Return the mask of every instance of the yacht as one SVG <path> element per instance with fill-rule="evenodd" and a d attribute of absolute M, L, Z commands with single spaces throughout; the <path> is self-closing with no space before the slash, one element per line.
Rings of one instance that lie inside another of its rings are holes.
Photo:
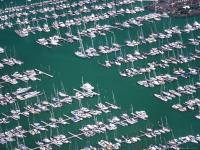
<path fill-rule="evenodd" d="M 45 46 L 48 45 L 48 41 L 44 38 L 40 38 L 42 39 L 38 39 L 36 42 L 41 45 Z"/>
<path fill-rule="evenodd" d="M 1 46 L 0 49 L 0 53 L 4 53 L 4 50 Z"/>
<path fill-rule="evenodd" d="M 21 37 L 27 37 L 29 34 L 27 29 L 23 28 L 24 29 L 16 30 L 14 31 Z"/>

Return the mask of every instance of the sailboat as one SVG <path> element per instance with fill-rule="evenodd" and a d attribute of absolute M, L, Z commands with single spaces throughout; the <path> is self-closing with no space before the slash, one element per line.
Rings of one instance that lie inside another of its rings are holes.
<path fill-rule="evenodd" d="M 87 56 L 90 58 L 90 57 L 99 56 L 99 55 L 94 47 L 94 44 L 93 37 L 91 37 L 92 47 L 89 47 L 89 48 L 85 50 Z"/>
<path fill-rule="evenodd" d="M 75 55 L 79 57 L 84 58 L 88 57 L 85 52 L 84 47 L 82 41 L 82 39 L 80 35 L 79 30 L 78 31 L 79 43 L 80 45 L 79 50 L 75 52 Z"/>
<path fill-rule="evenodd" d="M 195 117 L 196 118 L 200 120 L 200 105 L 198 105 L 199 112 L 198 113 Z"/>
<path fill-rule="evenodd" d="M 112 65 L 112 63 L 109 59 L 107 53 L 106 55 L 106 59 L 103 64 L 100 64 L 103 66 L 107 68 L 110 68 Z"/>

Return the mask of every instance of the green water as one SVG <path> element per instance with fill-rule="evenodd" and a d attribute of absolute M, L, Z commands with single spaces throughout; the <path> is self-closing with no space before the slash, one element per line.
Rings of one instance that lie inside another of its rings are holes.
<path fill-rule="evenodd" d="M 199 109 L 182 113 L 172 109 L 171 104 L 178 102 L 177 98 L 169 103 L 165 103 L 156 99 L 153 94 L 159 92 L 160 87 L 150 88 L 145 88 L 137 84 L 137 81 L 144 79 L 143 75 L 136 76 L 132 78 L 121 78 L 118 73 L 119 69 L 123 69 L 127 66 L 125 65 L 119 68 L 118 67 L 114 67 L 107 69 L 99 65 L 98 62 L 102 62 L 106 58 L 104 54 L 98 58 L 86 59 L 77 58 L 73 53 L 77 50 L 80 44 L 76 43 L 71 44 L 67 43 L 63 43 L 62 46 L 56 47 L 50 49 L 39 45 L 35 42 L 37 38 L 47 37 L 53 33 L 30 35 L 28 38 L 19 38 L 12 29 L 7 29 L 0 32 L 0 46 L 5 47 L 8 56 L 15 56 L 24 62 L 23 66 L 11 67 L 6 67 L 1 71 L 1 75 L 13 73 L 18 70 L 20 72 L 30 69 L 37 68 L 54 75 L 54 79 L 44 76 L 41 77 L 42 81 L 30 82 L 27 84 L 30 86 L 46 93 L 48 100 L 54 95 L 54 89 L 62 89 L 61 82 L 63 83 L 66 90 L 70 95 L 74 95 L 73 88 L 78 88 L 81 84 L 81 78 L 90 83 L 100 90 L 102 102 L 107 101 L 113 102 L 112 97 L 112 90 L 115 94 L 116 102 L 122 109 L 118 112 L 116 111 L 96 117 L 100 120 L 102 119 L 105 121 L 110 117 L 114 115 L 120 114 L 125 112 L 130 113 L 132 104 L 134 111 L 139 110 L 145 110 L 149 116 L 149 119 L 127 127 L 119 127 L 116 132 L 111 131 L 106 134 L 98 134 L 93 137 L 88 138 L 84 137 L 82 141 L 75 139 L 73 139 L 71 144 L 66 144 L 59 148 L 54 146 L 53 149 L 80 149 L 88 145 L 98 146 L 96 142 L 107 137 L 111 142 L 115 134 L 116 136 L 125 135 L 131 135 L 129 136 L 139 135 L 141 130 L 145 130 L 145 127 L 150 126 L 157 126 L 157 122 L 162 118 L 167 117 L 169 126 L 173 129 L 174 137 L 184 136 L 190 134 L 195 134 L 200 133 L 200 122 L 194 117 L 197 113 Z M 59 133 L 67 134 L 68 131 L 75 133 L 80 133 L 79 128 L 89 123 L 93 123 L 95 119 L 87 119 L 78 123 L 66 125 L 61 125 L 59 128 Z M 157 31 L 163 31 L 163 24 L 167 29 L 171 21 L 172 26 L 178 25 L 178 26 L 182 27 L 187 23 L 185 18 L 176 19 L 178 18 L 165 19 L 163 18 L 160 22 L 156 22 Z M 121 149 L 126 150 L 131 149 L 142 149 L 151 144 L 155 144 L 155 139 L 146 139 L 141 142 L 131 145 L 123 144 Z M 79 108 L 78 102 L 75 102 L 71 105 L 65 105 L 61 108 L 54 109 L 55 116 L 56 118 L 65 114 L 70 114 L 70 111 Z M 34 147 L 36 146 L 35 142 L 40 140 L 46 136 L 50 137 L 50 130 L 39 135 L 32 136 L 28 135 L 25 139 L 25 142 L 28 147 Z M 128 39 L 128 29 L 121 31 L 113 29 L 116 37 L 116 41 L 121 44 Z M 49 112 L 43 112 L 39 115 L 30 115 L 30 122 L 38 122 L 42 120 L 47 121 L 50 116 Z M 88 99 L 82 102 L 82 106 L 88 106 L 92 109 L 99 99 L 95 96 L 94 98 Z M 152 29 L 155 31 L 155 26 L 151 23 L 145 23 L 142 27 L 146 36 L 150 33 Z M 155 43 L 139 46 L 140 52 L 147 52 L 151 49 L 149 48 L 158 46 L 159 41 Z M 13 90 L 20 86 L 26 86 L 26 84 L 21 83 L 16 86 L 11 86 L 7 83 L 2 90 L 2 93 Z M 11 121 L 8 125 L 1 125 L 2 132 L 17 126 L 17 121 Z M 142 66 L 148 62 L 160 58 L 156 56 L 157 57 L 150 57 L 149 59 L 136 62 L 134 66 Z M 129 31 L 132 39 L 136 39 L 139 27 L 133 26 Z M 180 85 L 184 85 L 192 81 L 192 79 L 197 82 L 198 78 L 197 76 L 186 80 L 182 78 L 179 80 Z M 28 129 L 28 119 L 22 116 L 19 122 L 25 129 Z M 105 39 L 101 36 L 97 36 L 94 41 L 96 47 L 101 43 L 105 43 Z M 4 107 L 0 106 L 2 112 L 8 114 L 12 105 L 8 105 Z M 183 147 L 194 149 L 200 149 L 200 145 L 194 145 L 188 144 Z M 175 82 L 165 84 L 167 89 L 171 89 L 176 87 L 176 82 Z M 157 73 L 171 71 L 173 70 L 173 65 L 168 69 L 161 69 L 156 71 Z M 186 18 L 189 23 L 193 23 L 194 20 L 200 21 L 199 17 Z M 83 38 L 84 45 L 91 45 L 91 40 L 88 38 Z M 194 50 L 194 46 L 190 46 L 183 52 L 186 54 Z M 172 138 L 172 134 L 163 135 L 162 139 L 168 140 Z M 134 49 L 123 47 L 121 51 L 126 50 L 126 53 L 133 52 Z M 190 34 L 183 34 L 183 42 L 187 39 L 193 36 Z M 121 16 L 117 19 L 121 22 L 131 16 Z M 16 142 L 12 142 L 12 144 L 8 144 L 7 148 L 12 149 L 16 144 Z M 181 39 L 177 36 L 173 36 L 169 41 L 175 41 Z M 199 67 L 199 61 L 195 61 L 189 65 Z M 184 102 L 189 97 L 185 96 L 180 99 Z M 200 92 L 198 91 L 194 96 L 200 98 Z M 24 102 L 18 102 L 20 107 L 24 107 Z M 112 34 L 108 33 L 108 39 L 110 42 Z M 30 100 L 32 103 L 36 102 L 36 97 Z M 57 132 L 56 129 L 52 129 L 53 136 Z M 1 145 L 0 150 L 6 149 L 6 146 Z M 114 54 L 108 54 L 110 59 L 114 57 Z M 195 37 L 200 34 L 199 31 L 194 33 Z M 175 67 L 187 67 L 187 65 L 180 65 Z M 156 143 L 161 143 L 160 139 L 158 138 Z M 138 14 L 148 14 L 148 10 L 143 13 Z M 41 96 L 40 99 L 44 100 L 45 96 Z M 64 30 L 61 30 L 61 34 L 64 35 Z M 115 20 L 111 19 L 111 23 Z M 1 55 L 2 59 L 5 56 Z M 163 43 L 167 42 L 165 39 Z"/>

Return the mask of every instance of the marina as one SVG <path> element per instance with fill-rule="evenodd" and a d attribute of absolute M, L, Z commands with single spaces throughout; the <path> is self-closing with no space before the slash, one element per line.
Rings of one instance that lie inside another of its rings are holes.
<path fill-rule="evenodd" d="M 200 18 L 197 12 L 200 7 L 194 7 L 198 0 L 188 3 L 175 2 L 163 3 L 158 0 L 147 1 L 143 0 L 82 0 L 78 1 L 70 0 L 0 0 L 0 7 L 0 138 L 0 150 L 52 150 L 56 149 L 65 150 L 113 150 L 117 149 L 124 150 L 134 149 L 141 150 L 159 150 L 200 149 L 200 31 Z"/>

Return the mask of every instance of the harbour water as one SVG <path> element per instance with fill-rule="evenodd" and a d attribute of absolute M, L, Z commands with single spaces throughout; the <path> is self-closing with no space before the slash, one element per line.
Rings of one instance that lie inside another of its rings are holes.
<path fill-rule="evenodd" d="M 131 114 L 132 108 L 134 113 L 136 111 L 145 110 L 149 118 L 145 121 L 140 121 L 136 124 L 123 127 L 118 127 L 117 130 L 104 133 L 97 134 L 91 137 L 81 136 L 82 140 L 77 138 L 71 139 L 69 144 L 64 144 L 60 147 L 53 145 L 53 149 L 73 150 L 80 149 L 90 145 L 98 147 L 98 142 L 102 139 L 112 141 L 116 137 L 125 136 L 136 136 L 142 134 L 140 131 L 145 131 L 146 127 L 159 128 L 160 119 L 167 121 L 170 128 L 173 132 L 165 135 L 150 139 L 146 138 L 134 144 L 123 144 L 119 149 L 127 150 L 138 149 L 136 150 L 144 149 L 151 145 L 162 143 L 171 139 L 192 134 L 193 135 L 200 134 L 200 120 L 194 117 L 199 113 L 198 107 L 193 111 L 181 112 L 173 109 L 171 106 L 179 101 L 177 97 L 171 101 L 167 102 L 163 102 L 154 96 L 155 93 L 160 93 L 161 85 L 151 88 L 147 88 L 139 85 L 136 81 L 144 80 L 144 75 L 138 75 L 129 78 L 120 76 L 119 72 L 131 65 L 114 66 L 107 68 L 99 64 L 106 60 L 106 55 L 102 55 L 98 57 L 90 58 L 79 58 L 74 54 L 79 48 L 79 42 L 70 43 L 66 42 L 61 43 L 61 46 L 53 46 L 50 48 L 37 44 L 36 40 L 43 37 L 49 37 L 52 33 L 57 31 L 53 30 L 49 33 L 43 33 L 31 34 L 27 37 L 21 38 L 13 31 L 19 27 L 15 27 L 10 29 L 0 30 L 0 46 L 6 50 L 6 54 L 1 54 L 0 58 L 10 57 L 14 57 L 24 62 L 22 65 L 12 67 L 6 66 L 0 70 L 0 76 L 13 74 L 15 71 L 23 72 L 29 69 L 39 69 L 53 76 L 53 78 L 45 75 L 40 76 L 41 81 L 27 82 L 29 83 L 20 82 L 16 85 L 12 85 L 8 83 L 2 84 L 1 93 L 14 92 L 17 88 L 30 86 L 35 89 L 46 93 L 40 96 L 29 99 L 27 104 L 33 104 L 38 102 L 38 97 L 41 101 L 47 99 L 50 103 L 52 97 L 55 96 L 56 91 L 60 91 L 64 88 L 68 95 L 74 95 L 74 88 L 78 88 L 82 85 L 82 80 L 91 84 L 95 87 L 95 91 L 102 95 L 88 98 L 80 102 L 78 100 L 73 102 L 71 105 L 65 104 L 60 108 L 52 108 L 55 118 L 61 117 L 64 114 L 70 114 L 72 110 L 78 109 L 81 105 L 85 107 L 95 109 L 95 103 L 96 105 L 100 98 L 102 102 L 108 102 L 113 103 L 113 92 L 115 97 L 115 104 L 121 108 L 120 110 L 114 110 L 108 113 L 102 113 L 101 115 L 84 120 L 77 123 L 71 123 L 67 125 L 59 125 L 58 129 L 52 128 L 33 136 L 27 133 L 24 139 L 24 144 L 30 148 L 37 147 L 36 142 L 40 141 L 44 138 L 59 134 L 63 134 L 70 136 L 68 132 L 76 134 L 80 133 L 80 128 L 88 124 L 94 124 L 95 119 L 105 122 L 114 115 L 118 116 L 123 113 Z M 188 23 L 192 24 L 196 21 L 200 22 L 199 16 L 185 18 L 163 18 L 157 22 L 145 22 L 142 27 L 135 26 L 121 30 L 117 29 L 113 29 L 107 33 L 108 43 L 114 40 L 113 32 L 114 33 L 116 42 L 121 45 L 124 45 L 124 41 L 128 40 L 130 35 L 131 39 L 137 40 L 139 32 L 142 28 L 145 38 L 152 32 L 162 32 L 167 28 L 174 26 L 178 26 L 182 29 Z M 51 116 L 50 112 L 49 111 L 34 115 L 30 114 L 29 117 L 21 116 L 18 121 L 12 120 L 7 124 L 1 124 L 1 133 L 16 127 L 19 123 L 24 129 L 29 130 L 29 122 L 39 122 L 43 121 L 47 122 Z M 180 36 L 175 35 L 168 40 L 164 39 L 151 44 L 144 44 L 138 47 L 141 53 L 148 52 L 151 48 L 180 40 Z M 163 69 L 160 68 L 156 69 L 156 74 L 172 73 L 175 68 L 188 68 L 188 64 L 191 67 L 200 67 L 200 61 L 199 59 L 186 64 L 170 65 L 170 67 Z M 122 22 L 134 16 L 149 14 L 150 12 L 146 10 L 137 14 L 120 16 L 116 18 L 109 19 L 109 23 L 112 24 L 116 21 Z M 180 77 L 178 80 L 179 85 L 184 85 L 196 82 L 200 80 L 200 75 L 192 75 L 188 78 Z M 138 67 L 144 66 L 149 62 L 160 60 L 161 56 L 152 56 L 147 59 L 135 62 L 133 66 Z M 189 33 L 182 33 L 182 42 L 186 44 L 189 38 L 200 36 L 199 30 Z M 106 44 L 105 36 L 97 35 L 93 40 L 95 49 L 101 44 Z M 200 149 L 200 144 L 189 143 L 179 146 L 183 149 Z M 15 108 L 15 104 L 9 104 L 1 107 L 1 113 L 10 114 L 10 110 Z M 0 144 L 0 150 L 9 149 L 13 149 L 17 145 L 17 141 L 6 144 Z M 183 50 L 186 56 L 194 52 L 194 49 L 200 49 L 200 47 L 188 44 L 186 49 Z M 165 83 L 166 90 L 177 88 L 177 81 Z M 125 46 L 121 48 L 122 53 L 127 54 L 136 50 L 136 47 L 133 48 Z M 83 44 L 86 48 L 92 45 L 91 38 L 83 37 Z M 182 102 L 192 98 L 192 95 L 184 95 L 180 97 Z M 17 103 L 21 109 L 26 105 L 25 101 L 18 101 Z M 199 88 L 193 96 L 196 98 L 200 98 Z M 115 56 L 114 53 L 107 55 L 111 61 Z M 0 1 L 1 8 L 5 8 L 5 2 Z M 136 2 L 133 6 L 141 6 L 141 2 Z M 60 34 L 64 36 L 65 30 L 60 29 Z M 23 142 L 22 138 L 18 138 L 19 142 Z M 72 26 L 72 32 L 77 31 Z M 94 25 L 89 23 L 88 28 Z M 20 4 L 16 1 L 15 3 L 20 5 L 25 3 Z M 148 3 L 144 1 L 144 6 Z M 121 55 L 118 51 L 116 55 Z M 99 21 L 103 24 L 105 22 Z"/>

